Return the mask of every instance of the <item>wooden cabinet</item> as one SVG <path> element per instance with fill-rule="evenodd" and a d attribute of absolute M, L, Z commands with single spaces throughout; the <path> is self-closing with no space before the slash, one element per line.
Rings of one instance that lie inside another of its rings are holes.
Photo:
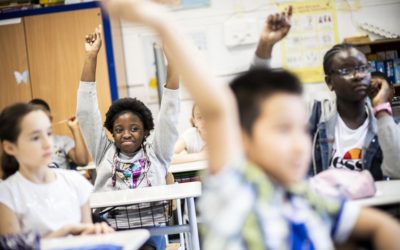
<path fill-rule="evenodd" d="M 87 33 L 93 32 L 95 27 L 102 23 L 100 9 L 91 9 L 25 17 L 26 41 L 30 67 L 30 74 L 32 90 L 32 96 L 46 100 L 52 109 L 55 125 L 54 129 L 59 133 L 68 128 L 64 124 L 57 124 L 57 121 L 65 120 L 75 114 L 76 106 L 76 96 L 84 58 L 84 38 Z M 99 86 L 98 91 L 100 108 L 104 114 L 111 102 L 110 92 L 104 45 L 103 45 L 98 57 L 97 73 L 96 77 Z"/>
<path fill-rule="evenodd" d="M 6 106 L 12 103 L 22 101 L 29 101 L 32 96 L 30 80 L 28 75 L 25 82 L 21 79 L 18 83 L 15 74 L 22 75 L 24 71 L 28 72 L 28 64 L 25 40 L 24 24 L 20 22 L 0 26 L 0 100 L 0 109 L 2 109 Z"/>
<path fill-rule="evenodd" d="M 88 8 L 43 13 L 30 15 L 21 17 L 20 23 L 0 25 L 0 109 L 12 103 L 19 101 L 28 101 L 33 98 L 41 98 L 48 102 L 52 110 L 55 133 L 69 135 L 69 130 L 66 123 L 57 123 L 74 115 L 76 110 L 76 99 L 78 86 L 84 59 L 84 41 L 85 35 L 93 31 L 100 24 L 109 28 L 110 23 L 104 23 L 104 16 L 102 16 L 101 9 L 92 2 Z M 113 54 L 111 34 L 107 33 L 103 39 L 103 45 L 98 57 L 97 72 L 96 77 L 100 111 L 104 115 L 113 100 L 118 97 L 116 82 L 115 69 L 110 70 L 109 65 L 115 66 Z M 29 78 L 26 83 L 17 84 L 14 71 L 22 72 L 29 70 Z M 106 48 L 112 52 L 106 54 Z"/>

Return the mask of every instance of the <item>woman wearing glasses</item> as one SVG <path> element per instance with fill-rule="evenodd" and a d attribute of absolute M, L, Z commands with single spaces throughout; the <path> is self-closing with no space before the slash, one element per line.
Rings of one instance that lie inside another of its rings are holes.
<path fill-rule="evenodd" d="M 364 54 L 354 47 L 347 44 L 338 44 L 325 53 L 323 67 L 325 75 L 325 80 L 330 90 L 336 93 L 336 108 L 328 114 L 324 112 L 320 102 L 315 102 L 310 121 L 313 140 L 313 163 L 312 174 L 316 174 L 329 168 L 344 168 L 359 171 L 368 169 L 376 180 L 381 180 L 387 177 L 400 177 L 400 170 L 395 168 L 400 160 L 400 151 L 397 138 L 399 138 L 396 126 L 392 117 L 390 102 L 391 90 L 387 81 L 379 80 L 371 80 L 371 69 Z M 370 93 L 371 101 L 367 98 Z"/>

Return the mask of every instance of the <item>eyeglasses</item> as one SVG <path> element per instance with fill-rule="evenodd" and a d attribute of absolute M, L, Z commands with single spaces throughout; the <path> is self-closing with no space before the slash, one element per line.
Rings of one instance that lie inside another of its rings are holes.
<path fill-rule="evenodd" d="M 370 73 L 372 70 L 371 66 L 369 65 L 360 65 L 362 66 L 351 68 L 343 68 L 335 70 L 331 70 L 331 74 L 337 74 L 341 76 L 347 77 L 351 77 L 355 75 L 357 71 L 358 72 L 364 74 Z"/>

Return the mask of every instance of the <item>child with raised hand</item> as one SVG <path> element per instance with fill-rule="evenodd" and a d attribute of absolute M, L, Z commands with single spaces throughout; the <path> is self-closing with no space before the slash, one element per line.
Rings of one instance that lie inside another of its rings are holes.
<path fill-rule="evenodd" d="M 206 131 L 204 129 L 204 121 L 198 105 L 194 104 L 192 108 L 192 115 L 190 120 L 192 127 L 185 131 L 180 137 L 177 142 L 175 146 L 174 155 L 172 161 L 174 163 L 180 163 L 204 160 L 206 159 L 206 145 L 204 139 Z"/>
<path fill-rule="evenodd" d="M 179 79 L 173 68 L 169 67 L 167 73 L 167 82 L 164 89 L 157 123 L 155 127 L 152 114 L 148 107 L 142 102 L 135 98 L 123 98 L 116 101 L 107 110 L 104 126 L 112 135 L 113 141 L 107 137 L 103 127 L 98 105 L 95 80 L 97 57 L 102 42 L 100 28 L 96 28 L 95 32 L 85 37 L 85 59 L 78 91 L 77 106 L 77 114 L 86 143 L 96 165 L 97 176 L 95 182 L 95 191 L 108 191 L 139 188 L 161 185 L 165 185 L 167 172 L 172 158 L 175 143 L 178 138 L 177 126 L 180 106 L 179 95 Z M 161 250 L 165 244 L 165 238 L 161 236 L 154 236 L 145 244 Z M 148 137 L 153 129 L 152 141 L 148 142 Z M 143 221 L 152 221 L 149 214 L 149 218 L 142 218 Z"/>
<path fill-rule="evenodd" d="M 325 80 L 330 90 L 335 92 L 336 98 L 336 104 L 333 108 L 324 106 L 324 102 L 316 101 L 313 105 L 309 121 L 310 129 L 313 140 L 312 161 L 309 172 L 312 176 L 330 168 L 340 168 L 357 171 L 368 170 L 372 175 L 375 181 L 386 179 L 386 177 L 400 178 L 400 170 L 396 163 L 400 161 L 400 154 L 398 154 L 400 137 L 397 127 L 391 115 L 390 104 L 387 95 L 385 85 L 380 89 L 381 94 L 371 98 L 372 108 L 367 97 L 367 92 L 371 85 L 370 67 L 364 54 L 355 47 L 348 44 L 337 44 L 325 53 L 323 60 L 323 67 L 325 75 Z M 273 46 L 287 35 L 291 26 L 290 22 L 293 11 L 290 6 L 287 12 L 269 16 L 260 37 L 252 64 L 253 67 L 270 68 L 269 63 Z"/>
<path fill-rule="evenodd" d="M 43 237 L 48 238 L 65 236 L 70 234 L 74 235 L 112 232 L 114 230 L 104 223 L 93 225 L 89 204 L 89 197 L 92 191 L 92 185 L 77 172 L 58 169 L 49 168 L 53 151 L 53 143 L 51 123 L 47 115 L 38 107 L 32 104 L 18 103 L 5 108 L 0 115 L 0 137 L 3 154 L 1 164 L 5 180 L 0 183 L 0 235 L 18 234 L 29 231 L 36 231 Z"/>
<path fill-rule="evenodd" d="M 340 244 L 349 239 L 371 239 L 377 249 L 398 249 L 400 245 L 398 238 L 400 227 L 393 219 L 373 209 L 355 207 L 342 201 L 326 200 L 312 193 L 302 182 L 307 171 L 311 146 L 310 138 L 308 134 L 305 106 L 301 97 L 302 88 L 298 79 L 286 71 L 257 70 L 248 72 L 233 81 L 232 88 L 238 99 L 238 112 L 231 92 L 225 85 L 221 85 L 209 72 L 191 44 L 185 43 L 178 28 L 170 21 L 170 17 L 158 6 L 148 1 L 115 1 L 104 1 L 106 8 L 114 14 L 128 20 L 140 22 L 156 30 L 171 53 L 171 62 L 179 69 L 184 83 L 203 113 L 207 133 L 205 138 L 208 146 L 210 178 L 205 183 L 206 188 L 203 194 L 202 214 L 206 233 L 204 240 L 203 249 L 334 249 L 333 239 Z M 239 126 L 238 113 L 240 117 L 241 130 Z"/>
<path fill-rule="evenodd" d="M 102 126 L 101 116 L 98 107 L 95 78 L 97 55 L 102 43 L 100 30 L 98 27 L 95 32 L 86 37 L 85 46 L 86 56 L 81 77 L 81 81 L 78 92 L 77 114 L 84 137 L 97 167 L 97 177 L 95 183 L 95 191 L 107 191 L 161 185 L 165 184 L 165 178 L 172 156 L 175 143 L 178 137 L 177 126 L 179 111 L 179 79 L 169 79 L 165 86 L 157 124 L 155 128 L 151 111 L 142 102 L 135 98 L 123 98 L 116 101 L 112 104 L 106 114 L 105 127 L 113 136 L 113 140 L 108 139 Z M 153 142 L 146 141 L 153 129 L 154 129 Z"/>

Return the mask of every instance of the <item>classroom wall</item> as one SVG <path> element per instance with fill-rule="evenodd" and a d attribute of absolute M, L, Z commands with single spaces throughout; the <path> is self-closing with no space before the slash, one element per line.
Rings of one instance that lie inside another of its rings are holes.
<path fill-rule="evenodd" d="M 175 10 L 174 15 L 185 31 L 203 53 L 214 73 L 227 82 L 236 74 L 247 69 L 255 49 L 255 43 L 238 47 L 228 48 L 224 41 L 224 24 L 237 18 L 244 18 L 256 22 L 258 32 L 261 28 L 266 16 L 277 11 L 277 3 L 289 3 L 294 1 L 244 0 L 211 0 L 211 7 L 183 10 Z M 159 108 L 154 88 L 149 87 L 148 75 L 151 49 L 149 45 L 154 38 L 154 33 L 144 27 L 128 23 L 122 23 L 122 29 L 129 96 L 141 99 L 150 107 L 156 117 Z M 400 11 L 400 0 L 356 0 L 354 1 L 336 1 L 337 14 L 339 31 L 339 41 L 342 41 L 344 37 L 364 35 L 369 34 L 372 39 L 376 39 L 380 37 L 360 28 L 360 24 L 367 22 L 377 27 L 381 27 L 395 34 L 400 34 L 400 27 L 397 22 Z M 316 99 L 333 99 L 334 97 L 324 83 L 305 84 L 305 98 L 309 101 Z M 189 119 L 191 111 L 192 102 L 189 95 L 185 91 L 181 91 L 181 109 L 179 131 L 182 132 L 190 126 Z M 274 51 L 272 65 L 276 67 L 281 66 L 281 58 L 280 49 L 277 45 Z"/>

